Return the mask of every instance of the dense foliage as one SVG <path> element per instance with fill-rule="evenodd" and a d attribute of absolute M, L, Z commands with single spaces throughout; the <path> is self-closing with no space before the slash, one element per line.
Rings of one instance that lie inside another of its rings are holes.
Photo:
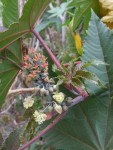
<path fill-rule="evenodd" d="M 0 0 L 0 16 L 1 20 L 0 27 L 0 106 L 1 110 L 0 115 L 0 146 L 1 150 L 15 150 L 19 148 L 22 150 L 30 145 L 26 146 L 27 141 L 31 145 L 28 149 L 32 150 L 39 149 L 72 150 L 76 149 L 81 150 L 113 150 L 113 113 L 112 109 L 113 88 L 112 79 L 113 71 L 113 65 L 112 61 L 113 53 L 113 35 L 112 31 L 113 23 L 113 1 L 111 0 L 106 1 L 102 0 L 73 0 L 69 1 L 63 0 L 27 0 L 22 5 L 21 1 L 16 1 Z M 32 141 L 33 137 L 39 134 L 40 138 L 39 142 Z M 54 127 L 57 122 L 58 124 Z"/>

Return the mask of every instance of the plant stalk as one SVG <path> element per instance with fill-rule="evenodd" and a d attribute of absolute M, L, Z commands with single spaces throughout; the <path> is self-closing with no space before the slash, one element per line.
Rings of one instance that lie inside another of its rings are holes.
<path fill-rule="evenodd" d="M 36 36 L 39 41 L 43 46 L 48 53 L 51 58 L 55 64 L 60 70 L 61 68 L 61 67 L 60 63 L 50 49 L 42 38 L 39 34 L 40 33 L 38 33 L 33 29 L 30 31 Z"/>
<path fill-rule="evenodd" d="M 25 144 L 20 148 L 18 149 L 21 150 L 25 150 L 25 148 L 29 147 L 29 146 L 39 139 L 41 137 L 44 135 L 52 128 L 63 118 L 66 113 L 67 112 L 64 112 L 61 114 L 52 121 L 52 123 L 51 123 L 43 130 L 35 137 L 27 143 Z"/>
<path fill-rule="evenodd" d="M 42 38 L 39 34 L 40 33 L 38 33 L 33 29 L 31 29 L 31 31 L 36 37 L 43 46 L 53 61 L 57 67 L 57 68 L 61 70 L 62 68 L 60 63 L 50 49 Z M 89 96 L 87 95 L 89 94 L 85 91 L 84 91 L 77 87 L 74 87 L 75 91 L 76 91 L 80 94 L 78 95 L 81 95 L 85 97 Z M 67 84 L 63 85 L 71 92 L 72 92 L 72 88 Z"/>
<path fill-rule="evenodd" d="M 25 148 L 29 147 L 29 146 L 39 139 L 39 138 L 43 136 L 51 129 L 64 117 L 67 112 L 68 111 L 63 111 L 63 113 L 61 114 L 52 121 L 52 123 L 51 123 L 44 129 L 35 137 L 27 143 L 25 144 L 21 147 L 20 148 L 19 150 L 25 150 Z M 71 107 L 77 104 L 85 99 L 84 97 L 80 96 L 77 97 L 72 100 L 72 104 L 69 106 Z"/>

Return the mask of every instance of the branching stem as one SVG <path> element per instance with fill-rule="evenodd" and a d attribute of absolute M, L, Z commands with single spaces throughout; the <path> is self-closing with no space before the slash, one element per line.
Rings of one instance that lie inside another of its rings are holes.
<path fill-rule="evenodd" d="M 61 64 L 60 63 L 50 49 L 42 38 L 39 34 L 40 33 L 38 33 L 33 29 L 31 29 L 31 31 L 36 37 L 45 49 L 53 61 L 54 63 L 58 68 L 59 69 L 62 71 L 61 68 L 62 70 Z M 80 95 L 84 96 L 85 97 L 89 96 L 87 95 L 89 94 L 85 91 L 84 91 L 77 87 L 74 87 L 74 91 L 75 89 L 79 94 Z M 71 93 L 72 91 L 71 87 L 67 84 L 64 85 Z"/>
<path fill-rule="evenodd" d="M 31 140 L 22 146 L 19 150 L 24 150 L 36 141 L 41 137 L 43 136 L 51 129 L 64 117 L 67 112 L 68 111 L 64 111 L 64 112 L 56 117 L 52 122 L 53 123 L 51 123 L 44 129 L 36 136 Z M 81 96 L 80 96 L 76 97 L 76 98 L 72 100 L 72 103 L 70 107 L 74 106 L 75 105 L 84 100 L 85 99 Z"/>
<path fill-rule="evenodd" d="M 61 67 L 60 63 L 50 49 L 42 38 L 39 34 L 40 33 L 38 33 L 33 29 L 30 31 L 36 36 L 39 41 L 43 46 L 48 53 L 51 58 L 55 64 L 60 70 L 61 68 Z"/>

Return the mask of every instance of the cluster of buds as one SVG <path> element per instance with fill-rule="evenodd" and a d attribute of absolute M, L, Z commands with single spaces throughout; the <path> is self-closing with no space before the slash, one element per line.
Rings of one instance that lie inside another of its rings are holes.
<path fill-rule="evenodd" d="M 58 92 L 58 88 L 57 85 L 55 85 L 53 80 L 49 79 L 48 68 L 48 64 L 47 59 L 43 54 L 39 53 L 37 53 L 34 49 L 30 49 L 28 55 L 25 55 L 24 58 L 24 63 L 23 68 L 25 76 L 30 79 L 31 83 L 32 83 L 31 86 L 35 86 L 35 87 L 39 88 L 38 93 L 35 93 L 41 96 L 39 97 L 42 97 L 41 103 L 42 107 L 40 109 L 36 110 L 35 111 L 33 115 L 36 122 L 38 122 L 38 124 L 42 124 L 48 118 L 47 114 L 50 113 L 52 114 L 53 111 L 55 111 L 60 114 L 63 112 L 61 111 L 66 111 L 68 108 L 70 102 L 69 101 L 62 92 Z M 37 101 L 36 98 L 32 98 L 32 96 L 29 96 L 25 98 L 23 104 L 24 108 L 29 109 L 27 108 L 33 107 L 34 104 L 38 102 Z M 45 99 L 42 98 L 46 97 L 45 98 Z"/>

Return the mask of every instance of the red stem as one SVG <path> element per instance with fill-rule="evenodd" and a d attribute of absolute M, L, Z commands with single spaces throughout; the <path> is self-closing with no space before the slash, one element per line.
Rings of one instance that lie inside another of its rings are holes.
<path fill-rule="evenodd" d="M 53 61 L 58 68 L 59 69 L 61 70 L 61 64 L 60 63 L 50 49 L 42 38 L 39 34 L 38 32 L 37 32 L 33 29 L 31 29 L 31 32 L 36 36 L 39 41 L 43 46 Z M 75 87 L 73 88 L 81 95 L 86 97 L 87 96 L 87 92 L 80 89 L 81 88 Z M 71 92 L 72 92 L 72 88 L 67 84 L 63 85 Z"/>
<path fill-rule="evenodd" d="M 33 29 L 31 30 L 32 32 L 37 38 L 46 50 L 53 61 L 58 68 L 61 69 L 61 67 L 60 63 L 50 49 L 46 44 L 45 42 L 39 34 L 40 33 L 38 33 Z"/>
<path fill-rule="evenodd" d="M 58 116 L 58 117 L 54 119 L 52 123 L 51 123 L 43 130 L 35 137 L 30 141 L 22 146 L 19 150 L 23 150 L 28 147 L 37 140 L 44 135 L 52 128 L 63 118 L 66 113 L 67 112 L 63 112 L 63 113 Z"/>
<path fill-rule="evenodd" d="M 19 149 L 19 150 L 23 150 L 28 147 L 36 141 L 41 137 L 43 136 L 52 128 L 64 117 L 67 112 L 68 111 L 65 111 L 57 117 L 51 122 L 53 123 L 51 123 L 44 129 L 35 137 L 27 143 L 25 144 L 20 148 Z M 72 100 L 72 103 L 70 107 L 74 106 L 75 105 L 84 100 L 84 97 L 80 96 L 77 97 Z"/>

